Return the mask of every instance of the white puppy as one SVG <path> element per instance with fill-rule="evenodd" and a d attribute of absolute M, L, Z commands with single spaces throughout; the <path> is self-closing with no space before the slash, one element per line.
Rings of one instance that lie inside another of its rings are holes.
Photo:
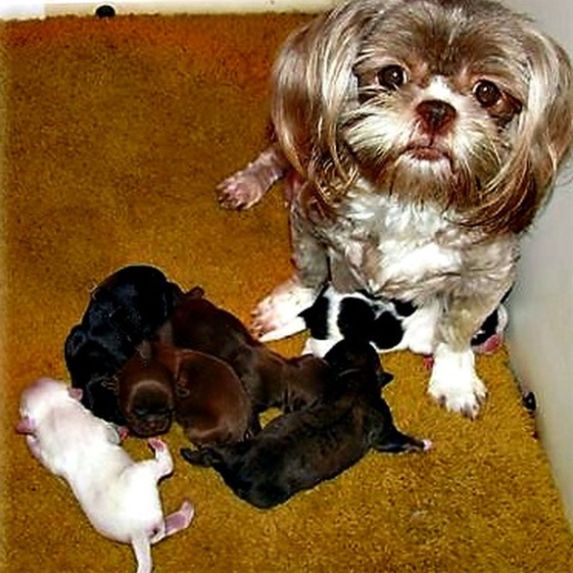
<path fill-rule="evenodd" d="M 132 545 L 138 564 L 137 573 L 149 573 L 152 569 L 150 545 L 189 526 L 194 514 L 193 506 L 186 499 L 177 512 L 164 518 L 157 486 L 158 480 L 172 472 L 173 462 L 166 445 L 160 439 L 149 439 L 148 443 L 155 453 L 155 459 L 135 463 L 121 447 L 119 435 L 110 424 L 92 415 L 79 401 L 79 395 L 65 384 L 48 378 L 41 378 L 23 392 L 20 409 L 21 419 L 17 426 L 17 432 L 24 433 L 32 454 L 50 471 L 68 482 L 91 523 L 97 531 L 110 539 Z"/>

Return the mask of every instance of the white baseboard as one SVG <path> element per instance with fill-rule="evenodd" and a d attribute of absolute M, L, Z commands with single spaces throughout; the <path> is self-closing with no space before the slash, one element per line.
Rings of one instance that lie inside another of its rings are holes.
<path fill-rule="evenodd" d="M 0 19 L 20 19 L 43 18 L 50 16 L 71 15 L 80 15 L 84 16 L 94 14 L 98 6 L 109 5 L 113 7 L 117 14 L 148 14 L 161 13 L 165 14 L 186 13 L 247 13 L 300 11 L 309 12 L 316 12 L 330 8 L 336 4 L 338 0 L 158 0 L 127 0 L 107 1 L 79 0 L 66 2 L 61 0 L 49 0 L 45 1 L 29 0 L 0 0 Z"/>

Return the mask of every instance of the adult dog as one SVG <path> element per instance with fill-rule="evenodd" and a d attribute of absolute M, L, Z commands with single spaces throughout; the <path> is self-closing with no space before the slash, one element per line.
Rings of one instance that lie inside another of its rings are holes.
<path fill-rule="evenodd" d="M 432 351 L 434 362 L 428 390 L 431 396 L 451 410 L 474 418 L 487 389 L 476 373 L 470 341 L 512 285 L 515 278 L 519 239 L 544 203 L 555 176 L 573 140 L 573 73 L 565 51 L 533 26 L 530 20 L 488 0 L 349 0 L 316 18 L 289 37 L 274 67 L 272 116 L 277 142 L 247 168 L 219 185 L 220 204 L 237 209 L 252 206 L 276 180 L 288 175 L 294 275 L 259 304 L 254 314 L 253 331 L 270 339 L 284 334 L 290 322 L 311 303 L 328 279 L 342 294 L 364 289 L 372 296 L 423 306 L 440 305 Z"/>

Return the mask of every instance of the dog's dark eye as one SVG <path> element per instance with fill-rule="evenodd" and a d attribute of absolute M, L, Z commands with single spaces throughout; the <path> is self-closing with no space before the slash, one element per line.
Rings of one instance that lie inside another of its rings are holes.
<path fill-rule="evenodd" d="M 476 99 L 483 107 L 487 108 L 496 104 L 502 98 L 502 92 L 494 83 L 488 80 L 481 80 L 475 84 L 473 92 Z"/>
<path fill-rule="evenodd" d="M 379 83 L 380 83 L 381 87 L 391 90 L 395 90 L 402 86 L 407 81 L 406 72 L 400 65 L 389 65 L 382 68 L 377 74 Z"/>

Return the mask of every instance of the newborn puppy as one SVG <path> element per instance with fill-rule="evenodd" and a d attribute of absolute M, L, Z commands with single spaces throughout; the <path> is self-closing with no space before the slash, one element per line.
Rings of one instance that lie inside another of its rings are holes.
<path fill-rule="evenodd" d="M 159 338 L 169 344 L 205 353 L 220 359 L 230 365 L 238 376 L 251 400 L 253 410 L 256 414 L 270 407 L 277 407 L 287 411 L 296 410 L 313 401 L 323 393 L 325 385 L 329 383 L 330 372 L 328 366 L 322 359 L 309 355 L 292 358 L 286 358 L 271 350 L 262 343 L 254 339 L 240 320 L 230 313 L 219 308 L 203 297 L 204 291 L 200 287 L 196 287 L 181 297 L 170 318 L 158 334 Z"/>
<path fill-rule="evenodd" d="M 159 269 L 145 265 L 132 265 L 120 269 L 101 282 L 92 293 L 88 306 L 80 323 L 72 328 L 65 342 L 64 355 L 73 386 L 83 390 L 82 403 L 97 416 L 123 426 L 126 421 L 120 410 L 112 378 L 131 356 L 142 340 L 150 338 L 168 317 L 181 291 L 177 285 L 169 281 Z"/>
<path fill-rule="evenodd" d="M 174 381 L 172 372 L 159 360 L 152 356 L 149 349 L 144 343 L 122 368 L 117 377 L 119 404 L 121 413 L 125 419 L 128 430 L 139 437 L 150 437 L 168 432 L 172 422 L 175 408 Z"/>
<path fill-rule="evenodd" d="M 228 364 L 217 358 L 197 351 L 178 348 L 155 342 L 152 346 L 154 359 L 168 369 L 174 382 L 175 394 L 175 419 L 184 429 L 189 440 L 196 445 L 217 444 L 241 441 L 258 430 L 258 421 L 252 410 L 249 398 L 240 380 L 235 372 Z"/>
<path fill-rule="evenodd" d="M 323 357 L 335 343 L 344 337 L 349 338 L 366 337 L 380 353 L 407 349 L 416 353 L 427 355 L 432 354 L 441 307 L 434 301 L 430 301 L 424 305 L 417 306 L 411 303 L 372 297 L 365 292 L 340 293 L 329 283 L 321 292 L 311 307 L 304 310 L 290 327 L 292 332 L 306 328 L 310 329 L 310 336 L 306 343 L 304 351 Z M 472 350 L 477 353 L 492 353 L 503 343 L 503 332 L 507 324 L 507 312 L 501 303 L 487 318 L 471 340 Z"/>
<path fill-rule="evenodd" d="M 155 459 L 135 463 L 119 445 L 119 436 L 111 425 L 91 414 L 72 394 L 79 391 L 70 389 L 63 383 L 43 377 L 23 392 L 20 409 L 21 419 L 16 430 L 25 434 L 30 451 L 48 470 L 67 481 L 91 523 L 98 532 L 115 541 L 131 544 L 138 564 L 137 573 L 149 573 L 152 569 L 150 545 L 189 526 L 195 511 L 186 499 L 177 512 L 164 518 L 157 486 L 158 481 L 172 472 L 173 462 L 166 445 L 156 438 L 148 441 L 155 454 Z"/>
<path fill-rule="evenodd" d="M 423 451 L 429 449 L 431 442 L 419 440 L 401 433 L 394 425 L 389 407 L 380 396 L 380 388 L 392 378 L 382 370 L 376 351 L 365 341 L 343 341 L 336 344 L 326 357 L 333 370 L 333 375 L 323 399 L 304 409 L 274 418 L 254 439 L 238 444 L 196 450 L 182 449 L 180 454 L 191 464 L 213 467 L 238 497 L 260 508 L 269 508 L 286 501 L 298 491 L 312 488 L 324 480 L 333 478 L 358 461 L 372 448 L 381 452 Z"/>

